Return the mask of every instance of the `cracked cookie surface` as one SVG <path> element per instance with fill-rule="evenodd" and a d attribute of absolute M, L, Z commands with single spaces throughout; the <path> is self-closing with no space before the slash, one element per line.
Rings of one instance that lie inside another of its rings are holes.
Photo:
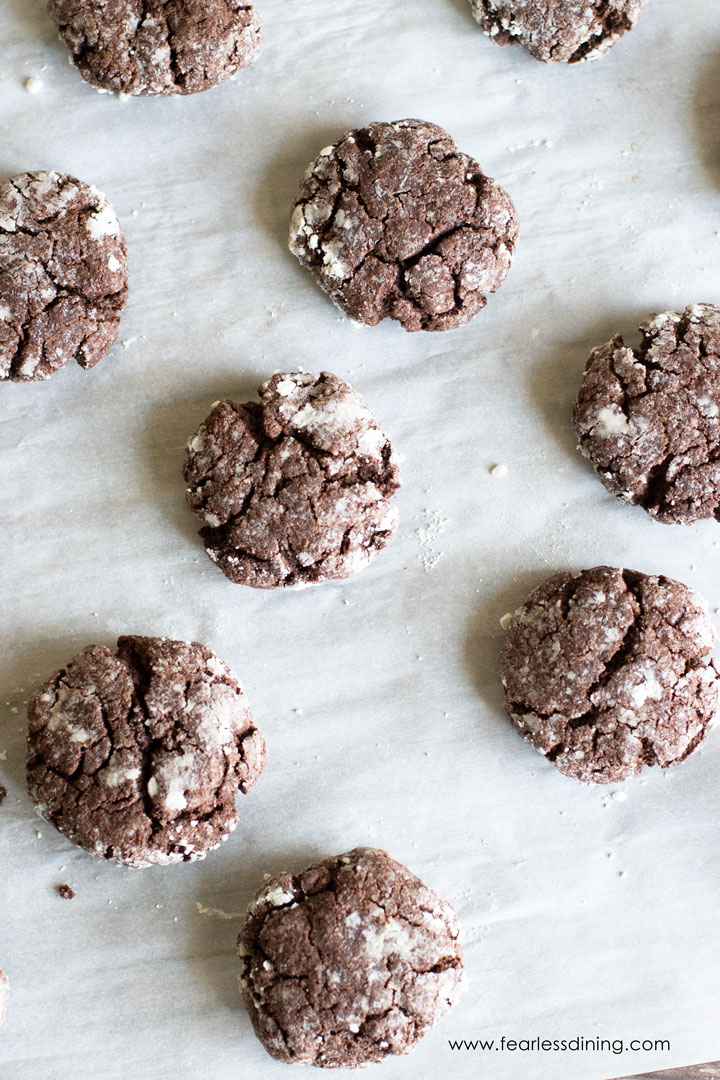
<path fill-rule="evenodd" d="M 718 674 L 708 656 L 714 640 L 713 628 L 702 599 L 692 589 L 671 579 L 608 567 L 598 567 L 576 574 L 558 573 L 539 586 L 511 619 L 502 656 L 501 673 L 509 719 L 522 736 L 566 774 L 584 782 L 614 783 L 638 774 L 645 765 L 671 766 L 685 760 L 700 744 L 710 731 L 718 701 Z"/>
<path fill-rule="evenodd" d="M 607 53 L 624 33 L 632 29 L 644 8 L 646 0 L 546 0 L 542 4 L 536 0 L 470 0 L 473 14 L 485 34 L 501 46 L 520 42 L 534 57 L 546 63 L 559 62 L 573 63 L 597 59 Z"/>
<path fill-rule="evenodd" d="M 265 763 L 265 744 L 252 719 L 240 686 L 225 664 L 202 644 L 126 635 L 118 639 L 117 655 L 103 646 L 87 646 L 34 694 L 28 706 L 29 726 L 27 765 L 28 789 L 39 813 L 74 843 L 94 854 L 130 867 L 201 859 L 234 829 L 237 823 L 236 794 L 251 789 Z"/>
<path fill-rule="evenodd" d="M 463 961 L 456 916 L 450 905 L 381 849 L 359 848 L 342 855 L 325 859 L 297 875 L 281 874 L 269 880 L 250 905 L 248 917 L 237 942 L 242 964 L 241 989 L 256 1032 L 268 1052 L 281 1061 L 325 1067 L 355 1067 L 383 1060 L 387 1055 L 408 1053 L 454 1004 L 462 987 Z"/>
<path fill-rule="evenodd" d="M 260 403 L 219 402 L 188 443 L 184 471 L 189 505 L 206 526 L 199 532 L 208 553 L 230 580 L 257 588 L 301 586 L 347 576 L 364 568 L 374 555 L 390 542 L 398 519 L 390 498 L 401 485 L 396 453 L 371 412 L 352 388 L 329 372 L 316 375 L 298 372 L 275 375 L 259 388 Z"/>
<path fill-rule="evenodd" d="M 52 172 L 29 172 L 14 177 L 0 186 L 0 379 L 24 382 L 44 380 L 74 360 L 87 370 L 103 359 L 117 337 L 121 311 L 126 303 L 128 277 L 125 242 L 118 219 L 104 196 L 94 188 L 70 176 Z"/>
<path fill-rule="evenodd" d="M 72 60 L 86 81 L 103 90 L 132 95 L 186 95 L 210 89 L 255 61 L 262 46 L 262 25 L 254 6 L 234 0 L 49 0 L 48 10 L 70 52 Z"/>
<path fill-rule="evenodd" d="M 307 171 L 291 218 L 289 242 L 291 252 L 314 273 L 319 284 L 343 312 L 354 320 L 372 326 L 389 316 L 409 331 L 444 331 L 469 322 L 486 304 L 486 293 L 498 291 L 512 262 L 518 228 L 514 205 L 505 191 L 484 173 L 473 159 L 459 152 L 452 138 L 441 127 L 415 119 L 392 123 L 377 123 L 346 133 L 338 143 L 323 150 Z"/>
<path fill-rule="evenodd" d="M 706 518 L 720 519 L 720 308 L 711 304 L 690 305 L 683 313 L 666 312 L 653 317 L 639 328 L 644 338 L 638 350 L 626 347 L 620 334 L 591 353 L 573 412 L 573 421 L 581 452 L 589 458 L 604 486 L 621 500 L 642 506 L 651 515 L 664 523 L 687 524 Z"/>

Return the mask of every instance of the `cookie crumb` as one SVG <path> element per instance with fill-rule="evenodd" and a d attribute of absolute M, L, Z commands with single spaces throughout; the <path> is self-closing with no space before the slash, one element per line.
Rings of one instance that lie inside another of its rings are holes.
<path fill-rule="evenodd" d="M 612 793 L 611 796 L 616 802 L 623 802 L 627 800 L 628 796 L 627 792 L 623 790 L 619 790 Z"/>
<path fill-rule="evenodd" d="M 501 478 L 507 475 L 508 471 L 508 467 L 503 464 L 496 464 L 491 467 L 489 471 L 491 475 Z"/>
<path fill-rule="evenodd" d="M 42 81 L 35 76 L 30 76 L 25 81 L 24 85 L 26 90 L 31 94 L 36 94 L 42 91 L 44 85 Z"/>
<path fill-rule="evenodd" d="M 76 894 L 69 884 L 64 883 L 57 886 L 57 891 L 62 899 L 71 900 L 75 898 Z"/>
<path fill-rule="evenodd" d="M 512 621 L 512 613 L 507 613 L 499 619 L 501 628 L 505 631 L 507 631 Z"/>

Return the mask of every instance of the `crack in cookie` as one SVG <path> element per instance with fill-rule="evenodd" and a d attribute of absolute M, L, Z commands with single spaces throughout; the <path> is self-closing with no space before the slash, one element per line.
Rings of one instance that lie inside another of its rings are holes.
<path fill-rule="evenodd" d="M 343 312 L 355 321 L 374 326 L 387 316 L 398 321 L 407 331 L 444 331 L 467 323 L 487 304 L 486 293 L 498 291 L 510 268 L 519 231 L 512 199 L 467 156 L 460 153 L 449 135 L 441 128 L 417 119 L 377 124 L 348 132 L 338 143 L 323 150 L 308 168 L 292 213 L 289 241 L 290 251 L 315 274 L 317 282 Z"/>
<path fill-rule="evenodd" d="M 606 54 L 624 34 L 632 29 L 644 8 L 646 0 L 550 0 L 542 4 L 534 0 L 470 0 L 473 14 L 485 34 L 501 46 L 516 43 L 523 44 L 535 58 L 546 63 L 565 62 L 569 64 L 598 59 Z"/>
<path fill-rule="evenodd" d="M 688 587 L 671 579 L 607 567 L 597 567 L 575 575 L 561 572 L 538 587 L 512 618 L 502 656 L 501 673 L 508 715 L 522 736 L 567 775 L 586 782 L 613 783 L 637 775 L 645 764 L 664 768 L 685 760 L 708 735 L 717 706 L 719 682 L 716 669 L 706 657 L 713 645 L 714 631 L 702 599 Z"/>
<path fill-rule="evenodd" d="M 347 576 L 360 570 L 391 541 L 398 517 L 390 499 L 400 486 L 400 473 L 394 449 L 373 415 L 353 389 L 332 374 L 295 373 L 275 375 L 258 389 L 262 403 L 220 401 L 188 443 L 184 471 L 189 505 L 206 526 L 199 532 L 208 553 L 230 580 L 257 588 L 304 586 Z"/>
<path fill-rule="evenodd" d="M 573 423 L 582 453 L 589 458 L 604 486 L 623 501 L 642 506 L 648 513 L 663 523 L 688 524 L 710 517 L 720 521 L 720 307 L 698 303 L 687 308 L 683 314 L 667 312 L 655 316 L 640 327 L 643 339 L 639 349 L 626 347 L 620 334 L 591 353 L 573 412 Z"/>
<path fill-rule="evenodd" d="M 210 89 L 254 62 L 259 54 L 263 36 L 261 21 L 253 5 L 232 0 L 49 0 L 48 10 L 70 52 L 72 60 L 86 81 L 100 89 L 132 95 L 186 95 Z"/>
<path fill-rule="evenodd" d="M 28 789 L 38 812 L 74 843 L 96 855 L 130 867 L 200 859 L 227 837 L 237 824 L 236 794 L 250 790 L 265 764 L 265 744 L 253 721 L 242 690 L 229 669 L 206 646 L 166 639 L 128 636 L 119 638 L 116 656 L 103 646 L 88 646 L 35 692 L 28 706 L 29 726 L 27 766 Z"/>
<path fill-rule="evenodd" d="M 106 354 L 116 339 L 122 310 L 127 298 L 128 275 L 125 240 L 115 213 L 103 195 L 95 188 L 72 177 L 54 172 L 33 172 L 17 175 L 0 187 L 0 379 L 24 382 L 44 380 L 74 360 L 84 369 L 93 368 Z"/>
<path fill-rule="evenodd" d="M 297 875 L 283 874 L 269 880 L 250 905 L 247 920 L 237 942 L 242 964 L 241 989 L 256 1032 L 269 1054 L 282 1061 L 326 1067 L 355 1067 L 382 1060 L 392 1054 L 407 1054 L 454 1004 L 462 988 L 463 962 L 457 919 L 452 908 L 403 866 L 378 849 L 361 848 L 321 861 Z"/>

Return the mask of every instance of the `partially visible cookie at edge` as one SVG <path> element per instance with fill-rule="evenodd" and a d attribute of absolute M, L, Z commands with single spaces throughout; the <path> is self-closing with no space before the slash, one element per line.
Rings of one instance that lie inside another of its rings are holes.
<path fill-rule="evenodd" d="M 452 907 L 406 868 L 377 848 L 361 848 L 322 860 L 296 875 L 282 874 L 270 879 L 252 902 L 237 944 L 242 966 L 240 985 L 255 1031 L 269 1053 L 279 1061 L 330 1068 L 355 1068 L 408 1052 L 454 1005 L 463 987 L 463 958 L 457 919 Z"/>
<path fill-rule="evenodd" d="M 498 290 L 510 269 L 518 233 L 517 216 L 510 196 L 468 156 L 460 152 L 449 134 L 437 125 L 414 119 L 376 124 L 347 132 L 335 145 L 326 147 L 308 168 L 292 212 L 289 240 L 290 251 L 314 274 L 319 285 L 350 319 L 372 326 L 389 316 L 409 331 L 445 331 L 469 322 L 486 304 L 487 294 Z"/>
<path fill-rule="evenodd" d="M 261 773 L 266 757 L 264 740 L 254 724 L 240 685 L 225 664 L 203 645 L 160 638 L 120 636 L 115 655 L 105 646 L 89 645 L 53 676 L 32 696 L 28 708 L 27 783 L 38 813 L 74 843 L 93 854 L 131 868 L 199 859 L 226 839 L 238 822 L 236 795 L 249 791 Z"/>
<path fill-rule="evenodd" d="M 641 326 L 642 341 L 638 349 L 626 346 L 620 334 L 591 353 L 573 411 L 573 423 L 582 453 L 588 457 L 605 487 L 623 501 L 639 505 L 660 522 L 686 525 L 709 517 L 720 521 L 720 307 L 709 304 L 694 304 L 681 313 L 667 312 L 654 316 Z"/>
<path fill-rule="evenodd" d="M 564 62 L 570 64 L 598 59 L 606 54 L 624 34 L 632 29 L 644 8 L 646 0 L 544 0 L 543 4 L 535 0 L 470 0 L 473 14 L 485 34 L 500 46 L 515 43 L 523 44 L 535 58 L 546 63 Z"/>
<path fill-rule="evenodd" d="M 116 215 L 106 198 L 97 189 L 73 177 L 50 171 L 19 174 L 0 186 L 0 380 L 24 382 L 44 380 L 74 360 L 84 369 L 92 368 L 106 355 L 116 338 L 128 290 L 128 273 L 125 241 Z"/>
<path fill-rule="evenodd" d="M 263 38 L 262 24 L 254 5 L 233 0 L 61 0 L 49 0 L 48 9 L 76 67 L 87 82 L 103 90 L 136 96 L 187 95 L 210 89 L 253 63 L 259 54 Z"/>
<path fill-rule="evenodd" d="M 0 1025 L 1 1027 L 5 1019 L 6 1009 L 9 993 L 9 980 L 2 970 L 0 970 Z"/>
<path fill-rule="evenodd" d="M 644 766 L 670 767 L 683 761 L 706 739 L 715 718 L 720 680 L 709 655 L 715 634 L 703 599 L 688 586 L 665 577 L 609 567 L 596 567 L 577 574 L 559 573 L 541 584 L 512 616 L 501 659 L 501 675 L 509 718 L 523 737 L 567 775 L 589 783 L 614 783 L 636 776 Z"/>
<path fill-rule="evenodd" d="M 259 388 L 260 402 L 235 403 L 227 399 L 218 403 L 188 443 L 184 470 L 189 506 L 204 524 L 200 534 L 209 556 L 232 581 L 257 588 L 298 587 L 346 577 L 364 568 L 392 539 L 398 516 L 391 499 L 401 484 L 397 454 L 369 408 L 352 388 L 330 372 L 276 374 Z"/>

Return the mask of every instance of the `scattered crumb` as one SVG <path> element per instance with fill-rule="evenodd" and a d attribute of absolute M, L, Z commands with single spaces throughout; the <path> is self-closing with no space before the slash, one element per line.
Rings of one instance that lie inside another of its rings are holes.
<path fill-rule="evenodd" d="M 36 838 L 40 839 L 42 836 L 42 834 L 40 830 L 35 830 L 35 834 Z"/>
<path fill-rule="evenodd" d="M 69 884 L 65 883 L 57 885 L 57 890 L 60 896 L 64 899 L 70 900 L 74 899 L 76 895 L 74 891 Z"/>
<path fill-rule="evenodd" d="M 507 475 L 508 471 L 508 467 L 503 464 L 494 464 L 489 470 L 490 474 L 497 477 L 503 477 Z"/>
<path fill-rule="evenodd" d="M 224 920 L 229 920 L 245 918 L 245 913 L 228 913 L 220 909 L 206 907 L 199 903 L 196 903 L 196 907 L 199 914 L 210 916 L 214 916 Z"/>
<path fill-rule="evenodd" d="M 539 336 L 540 330 L 539 328 L 532 328 L 530 333 L 531 339 L 535 339 Z"/>
<path fill-rule="evenodd" d="M 6 761 L 7 759 L 7 750 L 2 750 L 4 751 L 0 751 L 0 761 Z M 16 710 L 10 710 L 13 711 L 18 711 Z"/>
<path fill-rule="evenodd" d="M 621 878 L 626 876 L 626 872 L 621 870 L 620 872 L 619 870 L 617 876 Z"/>
<path fill-rule="evenodd" d="M 0 804 L 1 806 L 8 793 L 7 790 L 4 786 L 0 786 Z"/>
<path fill-rule="evenodd" d="M 628 797 L 627 792 L 623 790 L 619 790 L 611 793 L 611 797 L 618 802 L 624 802 Z"/>
<path fill-rule="evenodd" d="M 443 552 L 436 550 L 438 540 L 444 531 L 449 519 L 443 518 L 439 512 L 425 509 L 425 526 L 417 529 L 415 535 L 424 551 L 418 557 L 422 562 L 425 572 L 432 570 L 443 557 Z"/>
<path fill-rule="evenodd" d="M 501 617 L 499 621 L 501 628 L 505 631 L 507 631 L 512 621 L 512 613 L 506 613 Z"/>
<path fill-rule="evenodd" d="M 35 76 L 30 76 L 25 81 L 24 86 L 27 91 L 32 94 L 36 94 L 42 91 L 44 83 Z"/>

